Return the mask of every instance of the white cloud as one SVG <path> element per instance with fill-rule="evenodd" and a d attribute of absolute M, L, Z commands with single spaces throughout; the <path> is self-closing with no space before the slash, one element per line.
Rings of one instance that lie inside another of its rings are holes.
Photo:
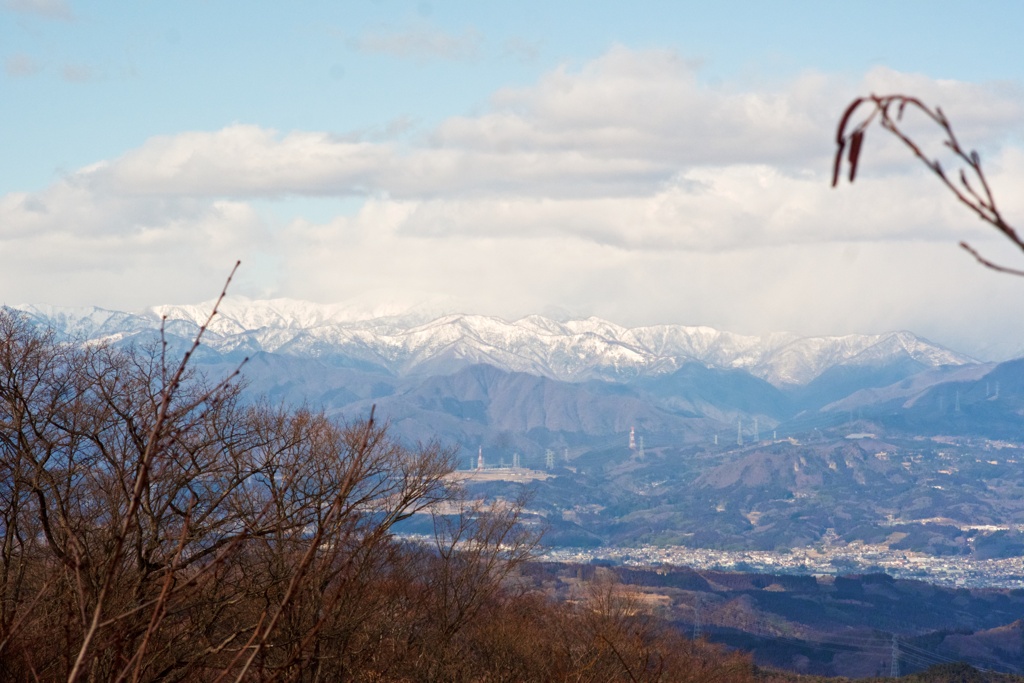
<path fill-rule="evenodd" d="M 831 122 L 832 115 L 824 100 L 831 94 L 825 77 L 813 74 L 805 75 L 783 92 L 737 92 L 700 83 L 695 65 L 668 51 L 637 52 L 618 47 L 578 70 L 562 67 L 544 77 L 535 87 L 500 90 L 492 99 L 490 112 L 482 116 L 453 118 L 441 126 L 434 137 L 437 145 L 490 151 L 519 150 L 582 150 L 595 161 L 619 158 L 641 159 L 677 168 L 703 164 L 778 162 L 813 158 L 829 147 L 819 133 Z"/>
<path fill-rule="evenodd" d="M 674 250 L 706 252 L 800 244 L 916 239 L 953 241 L 972 231 L 963 227 L 967 218 L 953 200 L 944 198 L 932 179 L 921 172 L 905 178 L 861 181 L 855 191 L 831 190 L 823 174 L 790 175 L 764 165 L 706 168 L 686 172 L 648 196 L 568 199 L 528 198 L 404 202 L 407 212 L 399 227 L 401 233 L 439 239 L 485 235 L 491 238 L 536 237 L 555 234 L 625 249 Z"/>
<path fill-rule="evenodd" d="M 112 162 L 100 162 L 73 175 L 71 181 L 100 192 L 158 196 L 228 196 L 251 197 L 297 194 L 320 195 L 341 195 L 378 190 L 376 178 L 392 164 L 393 153 L 387 145 L 345 141 L 324 133 L 295 132 L 281 137 L 274 131 L 250 125 L 234 125 L 216 132 L 192 132 L 152 138 L 139 148 Z"/>
<path fill-rule="evenodd" d="M 741 332 L 790 331 L 806 334 L 833 334 L 909 329 L 970 353 L 984 354 L 986 347 L 1022 337 L 1024 305 L 1019 280 L 993 274 L 979 267 L 951 241 L 830 242 L 807 245 L 754 246 L 716 252 L 688 250 L 632 250 L 558 234 L 536 234 L 495 238 L 483 231 L 460 238 L 429 238 L 404 234 L 401 227 L 415 212 L 415 206 L 371 201 L 358 215 L 319 225 L 298 221 L 290 226 L 282 243 L 282 289 L 297 297 L 330 302 L 383 288 L 402 289 L 406 298 L 441 292 L 457 299 L 463 310 L 479 311 L 511 318 L 548 308 L 553 302 L 577 315 L 597 315 L 630 325 L 671 322 L 709 325 Z M 1000 244 L 983 238 L 978 245 L 1000 251 Z"/>
<path fill-rule="evenodd" d="M 34 301 L 82 304 L 140 306 L 146 301 L 162 301 L 174 289 L 189 297 L 208 298 L 210 288 L 235 260 L 268 249 L 266 226 L 262 218 L 246 203 L 221 200 L 209 201 L 186 198 L 160 199 L 98 195 L 63 181 L 39 194 L 13 193 L 0 198 L 0 247 L 6 264 L 0 273 L 0 287 L 8 301 Z"/>
<path fill-rule="evenodd" d="M 906 89 L 943 104 L 965 139 L 977 141 L 975 146 L 998 145 L 1008 132 L 1019 132 L 1024 115 L 1024 92 L 1010 88 L 930 80 L 877 68 L 856 86 L 821 74 L 805 74 L 781 89 L 759 92 L 707 86 L 699 81 L 692 65 L 668 52 L 633 52 L 620 47 L 578 70 L 558 69 L 530 88 L 500 90 L 482 115 L 445 120 L 427 139 L 410 143 L 300 131 L 283 134 L 253 125 L 235 125 L 215 132 L 191 132 L 154 138 L 123 157 L 82 170 L 75 178 L 97 189 L 128 193 L 243 197 L 298 195 L 338 196 L 383 194 L 404 199 L 485 197 L 554 198 L 607 197 L 650 197 L 681 174 L 708 168 L 768 165 L 791 174 L 830 171 L 837 115 L 853 95 L 876 89 Z M 865 174 L 907 173 L 909 158 L 878 130 L 871 132 L 863 166 Z"/>

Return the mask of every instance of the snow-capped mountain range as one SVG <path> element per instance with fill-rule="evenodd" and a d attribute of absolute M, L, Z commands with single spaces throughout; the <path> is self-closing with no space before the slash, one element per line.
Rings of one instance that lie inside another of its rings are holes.
<path fill-rule="evenodd" d="M 924 368 L 975 363 L 972 359 L 906 332 L 805 338 L 792 334 L 742 335 L 699 326 L 665 325 L 629 328 L 596 318 L 560 322 L 534 314 L 514 321 L 478 315 L 447 314 L 437 318 L 423 311 L 380 310 L 367 312 L 350 306 L 317 304 L 286 299 L 257 300 L 231 296 L 223 302 L 203 341 L 207 348 L 232 357 L 263 352 L 330 362 L 379 366 L 398 376 L 444 374 L 472 364 L 487 364 L 505 370 L 573 382 L 597 378 L 620 379 L 668 374 L 693 361 L 718 369 L 742 369 L 779 387 L 805 385 L 836 366 L 868 367 L 910 361 Z M 151 338 L 164 323 L 167 335 L 184 341 L 192 338 L 211 313 L 213 301 L 194 305 L 164 305 L 133 313 L 101 309 L 22 305 L 11 307 L 74 339 L 115 343 Z"/>

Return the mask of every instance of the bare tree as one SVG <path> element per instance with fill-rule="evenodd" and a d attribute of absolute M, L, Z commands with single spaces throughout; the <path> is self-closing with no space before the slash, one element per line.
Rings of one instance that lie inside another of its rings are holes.
<path fill-rule="evenodd" d="M 341 425 L 316 411 L 245 402 L 234 376 L 210 383 L 189 367 L 198 339 L 183 360 L 169 367 L 164 349 L 114 348 L 65 342 L 35 328 L 15 311 L 0 312 L 0 678 L 55 680 L 334 680 L 399 670 L 415 677 L 448 678 L 444 663 L 485 607 L 503 601 L 505 577 L 529 557 L 537 536 L 520 526 L 523 500 L 485 505 L 467 498 L 451 475 L 455 465 L 453 451 L 431 442 L 410 449 L 394 441 L 376 417 Z M 434 513 L 439 529 L 433 544 L 409 544 L 394 537 L 393 526 L 419 512 Z"/>
<path fill-rule="evenodd" d="M 210 384 L 190 370 L 187 357 L 169 370 L 163 351 L 82 346 L 58 341 L 52 333 L 38 333 L 21 316 L 0 310 L 0 659 L 10 675 L 69 680 L 231 679 L 258 678 L 298 678 L 317 667 L 318 651 L 342 659 L 345 640 L 367 616 L 377 582 L 397 560 L 391 526 L 421 509 L 451 497 L 452 452 L 432 443 L 411 451 L 394 442 L 373 418 L 345 426 L 309 410 L 287 411 L 260 404 L 243 406 L 238 385 L 230 379 Z"/>
<path fill-rule="evenodd" d="M 926 167 L 930 169 L 964 206 L 1003 235 L 1018 249 L 1024 252 L 1024 241 L 1019 234 L 1004 218 L 999 210 L 976 151 L 963 148 L 941 108 L 928 106 L 915 97 L 900 94 L 882 96 L 874 95 L 857 98 L 847 107 L 839 122 L 836 135 L 837 149 L 834 161 L 832 184 L 834 188 L 839 182 L 844 161 L 848 169 L 848 180 L 852 183 L 855 179 L 867 129 L 875 121 L 902 142 Z M 908 111 L 917 112 L 937 127 L 943 138 L 942 144 L 961 165 L 952 178 L 936 156 L 927 154 L 917 142 L 905 131 L 904 118 Z M 967 242 L 960 242 L 960 246 L 967 251 L 981 264 L 996 271 L 1024 276 L 1024 269 L 1011 268 L 994 262 L 981 254 Z M 862 116 L 854 122 L 858 113 Z"/>

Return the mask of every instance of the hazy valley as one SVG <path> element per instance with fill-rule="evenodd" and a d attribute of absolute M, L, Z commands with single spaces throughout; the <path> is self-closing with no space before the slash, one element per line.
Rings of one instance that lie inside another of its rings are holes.
<path fill-rule="evenodd" d="M 519 466 L 558 475 L 533 484 L 534 506 L 551 527 L 547 542 L 556 545 L 688 545 L 712 548 L 766 550 L 819 544 L 827 532 L 840 539 L 944 555 L 1003 556 L 1019 546 L 1019 526 L 1024 524 L 1024 479 L 1019 475 L 1024 437 L 1024 360 L 984 364 L 906 333 L 808 339 L 786 334 L 749 337 L 698 327 L 671 326 L 629 329 L 596 319 L 560 322 L 533 316 L 511 323 L 494 318 L 448 315 L 431 321 L 422 313 L 368 319 L 345 309 L 288 301 L 228 300 L 199 351 L 200 367 L 213 376 L 230 372 L 247 355 L 242 375 L 252 394 L 293 405 L 307 404 L 348 420 L 364 416 L 373 405 L 398 437 L 411 443 L 435 439 L 459 447 L 464 469 L 476 469 L 480 453 L 486 469 Z M 204 320 L 205 307 L 157 307 L 143 314 L 25 306 L 24 312 L 70 339 L 141 345 L 158 342 L 162 315 L 170 348 L 183 348 Z M 518 483 L 478 483 L 493 494 Z"/>

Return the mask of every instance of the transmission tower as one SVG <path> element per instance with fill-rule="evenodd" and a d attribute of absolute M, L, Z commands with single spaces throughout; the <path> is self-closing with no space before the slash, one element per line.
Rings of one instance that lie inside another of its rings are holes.
<path fill-rule="evenodd" d="M 695 599 L 694 611 L 695 611 L 693 630 L 693 640 L 699 640 L 702 635 L 702 597 L 698 594 Z"/>
<path fill-rule="evenodd" d="M 891 657 L 890 678 L 897 678 L 900 676 L 899 657 L 899 648 L 897 635 L 893 634 L 892 641 L 892 652 Z"/>
<path fill-rule="evenodd" d="M 741 419 L 738 419 L 737 426 L 737 446 L 743 446 L 742 433 L 742 424 Z"/>

